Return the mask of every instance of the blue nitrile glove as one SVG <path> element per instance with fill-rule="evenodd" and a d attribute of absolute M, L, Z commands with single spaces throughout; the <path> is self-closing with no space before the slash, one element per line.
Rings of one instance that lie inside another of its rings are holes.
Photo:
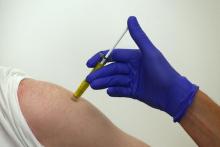
<path fill-rule="evenodd" d="M 175 122 L 180 120 L 189 106 L 190 106 L 197 91 L 198 87 L 182 76 L 176 72 L 161 53 L 151 42 L 146 35 L 142 30 L 137 21 L 136 17 L 129 17 L 128 22 L 128 28 L 131 36 L 139 48 L 140 49 L 115 49 L 111 55 L 112 63 L 111 63 L 96 71 L 87 76 L 87 80 L 90 84 L 93 89 L 101 89 L 108 88 L 107 91 L 108 95 L 115 97 L 128 97 L 132 98 L 137 99 L 153 107 L 161 110 L 166 112 L 172 116 Z M 87 61 L 87 67 L 93 67 L 101 60 L 99 52 Z M 102 51 L 101 53 L 106 54 L 108 51 Z"/>

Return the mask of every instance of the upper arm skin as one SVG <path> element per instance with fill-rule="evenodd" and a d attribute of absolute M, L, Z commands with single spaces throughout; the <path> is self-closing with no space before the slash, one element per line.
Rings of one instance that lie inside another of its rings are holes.
<path fill-rule="evenodd" d="M 40 81 L 29 79 L 21 81 L 18 91 L 18 96 L 21 110 L 29 126 L 38 140 L 46 147 L 74 147 L 72 146 L 81 147 L 109 147 L 126 146 L 133 147 L 143 147 L 148 146 L 140 141 L 124 133 L 112 124 L 104 115 L 88 102 L 82 98 L 77 102 L 71 101 L 72 94 L 71 92 L 63 88 L 56 85 Z"/>

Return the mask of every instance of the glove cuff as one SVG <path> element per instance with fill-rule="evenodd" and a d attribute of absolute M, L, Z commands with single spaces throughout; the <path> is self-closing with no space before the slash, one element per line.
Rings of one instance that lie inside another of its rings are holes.
<path fill-rule="evenodd" d="M 178 81 L 175 85 L 172 91 L 172 95 L 171 97 L 172 103 L 171 101 L 172 106 L 169 108 L 171 108 L 168 112 L 173 118 L 174 123 L 175 122 L 179 122 L 186 112 L 188 108 L 192 103 L 199 88 L 197 85 L 193 84 L 186 78 L 181 76 L 178 80 Z"/>

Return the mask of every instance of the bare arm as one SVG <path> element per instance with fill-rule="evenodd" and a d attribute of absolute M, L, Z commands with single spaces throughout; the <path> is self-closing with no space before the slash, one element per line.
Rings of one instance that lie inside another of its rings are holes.
<path fill-rule="evenodd" d="M 90 147 L 88 146 L 97 147 L 119 147 L 123 146 L 136 147 L 146 147 L 147 145 L 133 137 L 130 136 L 123 132 L 111 123 L 104 115 L 88 102 L 81 98 L 79 102 L 75 102 L 71 100 L 72 93 L 65 89 L 56 85 L 44 82 L 29 79 L 22 81 L 19 87 L 18 94 L 20 106 L 23 113 L 28 123 L 34 134 L 41 143 L 47 147 L 61 147 L 59 146 L 68 147 L 76 146 L 79 147 Z"/>
<path fill-rule="evenodd" d="M 183 118 L 180 123 L 181 125 L 194 140 L 199 146 L 210 146 L 215 147 L 220 146 L 220 107 L 216 104 L 206 95 L 201 91 L 198 91 L 196 95 L 195 99 L 192 105 L 188 110 L 186 114 Z"/>

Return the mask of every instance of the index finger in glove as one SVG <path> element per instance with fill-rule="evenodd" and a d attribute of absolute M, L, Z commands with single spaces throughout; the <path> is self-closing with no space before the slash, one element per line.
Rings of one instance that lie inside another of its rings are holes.
<path fill-rule="evenodd" d="M 136 49 L 115 49 L 111 54 L 109 60 L 106 61 L 109 62 L 128 62 L 128 61 L 133 59 L 139 57 L 141 54 L 140 50 Z M 109 50 L 104 50 L 106 51 L 102 51 L 97 53 L 87 61 L 87 66 L 90 67 L 94 67 L 96 64 L 102 60 L 101 54 L 106 55 L 108 51 Z"/>

